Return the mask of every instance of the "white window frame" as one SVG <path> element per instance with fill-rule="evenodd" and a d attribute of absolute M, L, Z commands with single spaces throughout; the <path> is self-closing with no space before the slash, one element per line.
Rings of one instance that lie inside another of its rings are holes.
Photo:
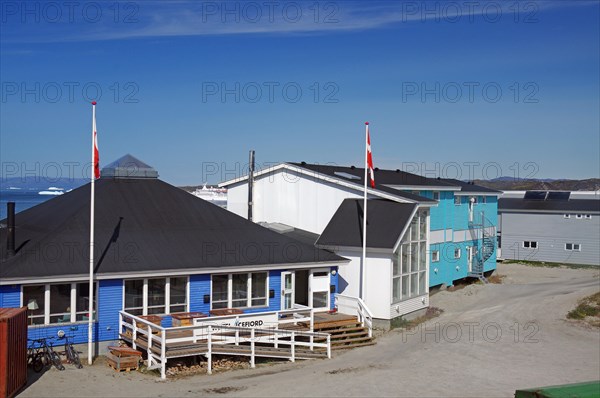
<path fill-rule="evenodd" d="M 234 307 L 239 309 L 262 308 L 269 308 L 269 296 L 270 276 L 268 271 L 251 271 L 249 272 L 218 274 L 211 275 L 210 284 L 210 310 L 214 309 L 213 306 L 213 276 L 222 276 L 226 275 L 228 277 L 227 288 L 227 306 L 224 308 L 233 308 L 233 275 L 246 275 L 247 285 L 247 299 L 246 306 L 242 307 Z M 265 295 L 266 305 L 252 305 L 252 273 L 261 273 L 266 275 L 265 290 Z M 222 300 L 217 302 L 223 302 Z"/>
<path fill-rule="evenodd" d="M 440 199 L 440 192 L 438 191 L 433 191 L 433 199 L 439 201 Z"/>
<path fill-rule="evenodd" d="M 583 218 L 583 214 L 576 214 L 576 218 L 578 219 L 582 219 Z"/>
<path fill-rule="evenodd" d="M 74 321 L 77 316 L 77 285 L 80 284 L 90 283 L 87 281 L 77 281 L 73 282 L 54 283 L 40 284 L 41 283 L 33 284 L 29 284 L 21 285 L 20 290 L 20 299 L 21 307 L 27 307 L 27 303 L 24 302 L 24 287 L 44 286 L 44 323 L 42 324 L 33 325 L 33 326 L 54 325 L 81 323 L 87 323 L 87 320 L 79 321 Z M 70 322 L 50 322 L 50 316 L 55 316 L 58 314 L 51 314 L 50 308 L 51 306 L 51 300 L 50 287 L 53 285 L 71 285 L 70 294 Z M 98 312 L 98 298 L 99 286 L 98 281 L 94 282 L 95 288 L 95 293 L 94 297 L 95 301 L 94 312 L 94 317 L 95 319 Z M 36 318 L 42 318 L 39 314 Z M 28 315 L 28 326 L 30 317 Z"/>
<path fill-rule="evenodd" d="M 565 248 L 563 248 L 567 251 L 575 251 L 580 252 L 581 250 L 582 245 L 579 243 L 565 243 Z M 571 247 L 570 249 L 566 246 L 571 245 Z"/>
<path fill-rule="evenodd" d="M 487 203 L 487 196 L 483 195 L 485 196 L 482 196 L 482 202 L 480 203 L 485 204 Z"/>
<path fill-rule="evenodd" d="M 395 259 L 392 261 L 397 261 L 398 274 L 394 274 L 394 265 L 392 264 L 391 274 L 390 295 L 392 304 L 395 304 L 406 301 L 425 295 L 429 293 L 429 277 L 428 273 L 429 263 L 429 256 L 427 252 L 428 232 L 422 239 L 420 234 L 421 222 L 420 217 L 425 217 L 426 221 L 424 225 L 427 232 L 429 229 L 429 214 L 425 211 L 419 211 L 414 216 L 418 221 L 413 225 L 417 227 L 416 239 L 412 240 L 412 234 L 413 221 L 412 219 L 397 250 L 393 255 Z M 409 250 L 408 257 L 410 263 L 407 266 L 407 272 L 402 273 L 402 251 L 405 244 L 410 248 L 416 243 L 416 254 Z M 407 285 L 408 293 L 404 299 L 402 297 L 402 278 L 406 277 L 408 281 Z M 425 264 L 424 269 L 420 269 L 421 245 L 425 245 Z M 417 275 L 417 290 L 416 294 L 411 295 L 412 275 Z M 394 293 L 394 287 L 396 280 L 400 281 L 399 297 L 395 300 Z M 419 288 L 419 277 L 424 273 L 425 284 L 422 292 Z M 412 271 L 413 257 L 415 257 L 417 266 L 416 270 Z"/>
<path fill-rule="evenodd" d="M 587 214 L 583 217 L 586 219 L 592 219 L 592 215 L 591 214 Z"/>
<path fill-rule="evenodd" d="M 523 241 L 522 246 L 523 248 L 532 249 L 537 249 L 538 247 L 538 242 L 536 241 Z"/>
<path fill-rule="evenodd" d="M 121 307 L 124 311 L 128 311 L 125 307 L 125 297 L 126 293 L 125 288 L 126 281 L 141 280 L 143 281 L 142 306 L 142 316 L 148 315 L 148 280 L 155 279 L 165 279 L 165 315 L 171 314 L 170 309 L 170 277 L 151 277 L 149 278 L 132 278 L 124 279 L 122 285 L 122 303 Z M 171 278 L 186 278 L 186 295 L 185 312 L 189 312 L 190 308 L 189 291 L 190 287 L 189 276 L 174 276 Z M 175 305 L 181 305 L 180 303 Z"/>
<path fill-rule="evenodd" d="M 564 218 L 567 219 L 571 218 L 571 215 L 569 214 L 564 214 Z"/>
<path fill-rule="evenodd" d="M 454 205 L 459 206 L 462 204 L 462 197 L 457 195 L 455 195 L 454 198 Z"/>
<path fill-rule="evenodd" d="M 436 251 L 432 251 L 432 255 L 431 260 L 433 262 L 439 262 L 439 250 L 434 250 Z"/>
<path fill-rule="evenodd" d="M 462 252 L 460 247 L 454 249 L 454 259 L 460 259 L 461 257 L 461 252 Z"/>

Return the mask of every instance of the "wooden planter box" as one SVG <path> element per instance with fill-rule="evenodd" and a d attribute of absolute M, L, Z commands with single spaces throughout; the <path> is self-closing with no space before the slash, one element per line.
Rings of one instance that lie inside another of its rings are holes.
<path fill-rule="evenodd" d="M 216 309 L 210 310 L 210 315 L 214 316 L 218 316 L 235 315 L 243 314 L 243 311 L 239 309 L 235 308 L 225 308 L 223 309 Z"/>
<path fill-rule="evenodd" d="M 161 326 L 162 317 L 157 315 L 148 315 L 144 316 L 139 316 L 139 318 L 146 320 L 159 326 Z"/>
<path fill-rule="evenodd" d="M 198 312 L 183 312 L 181 313 L 174 313 L 170 316 L 172 316 L 172 324 L 174 327 L 181 326 L 189 326 L 193 325 L 193 319 L 198 318 L 204 318 L 208 316 L 204 313 Z"/>
<path fill-rule="evenodd" d="M 106 356 L 108 365 L 116 371 L 120 372 L 121 371 L 126 371 L 137 370 L 139 365 L 139 361 L 140 357 L 136 355 L 132 356 L 117 356 L 107 352 Z"/>

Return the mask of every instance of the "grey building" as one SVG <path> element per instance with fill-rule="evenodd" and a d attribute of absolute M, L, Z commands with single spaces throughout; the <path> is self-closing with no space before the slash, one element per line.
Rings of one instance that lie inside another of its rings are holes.
<path fill-rule="evenodd" d="M 523 197 L 517 198 L 512 197 L 499 199 L 498 206 L 499 219 L 498 228 L 500 258 L 507 259 L 577 264 L 600 265 L 600 199 L 572 199 L 569 192 L 527 191 Z"/>

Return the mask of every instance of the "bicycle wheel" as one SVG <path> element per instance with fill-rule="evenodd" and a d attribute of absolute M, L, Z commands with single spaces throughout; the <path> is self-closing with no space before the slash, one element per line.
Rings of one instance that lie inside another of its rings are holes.
<path fill-rule="evenodd" d="M 51 350 L 50 355 L 51 362 L 58 370 L 62 370 L 61 371 L 65 369 L 64 365 L 62 365 L 62 362 L 59 355 L 56 352 L 52 351 Z"/>
<path fill-rule="evenodd" d="M 77 351 L 72 344 L 69 344 L 66 351 L 70 361 L 79 369 L 83 368 L 83 365 L 81 364 L 79 356 Z"/>
<path fill-rule="evenodd" d="M 32 365 L 33 370 L 37 373 L 42 372 L 40 371 L 44 368 L 43 355 L 42 353 L 38 353 L 34 355 L 33 355 L 31 363 Z"/>

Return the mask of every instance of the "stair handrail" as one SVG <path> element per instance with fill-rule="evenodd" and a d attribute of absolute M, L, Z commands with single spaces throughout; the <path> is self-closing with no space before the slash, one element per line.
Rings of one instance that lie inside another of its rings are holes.
<path fill-rule="evenodd" d="M 355 303 L 356 314 L 360 323 L 361 323 L 363 327 L 367 328 L 369 337 L 372 337 L 373 321 L 373 317 L 372 313 L 364 302 L 361 298 L 343 294 L 337 293 L 335 296 L 335 307 L 339 310 L 339 298 L 350 300 L 348 301 Z"/>

